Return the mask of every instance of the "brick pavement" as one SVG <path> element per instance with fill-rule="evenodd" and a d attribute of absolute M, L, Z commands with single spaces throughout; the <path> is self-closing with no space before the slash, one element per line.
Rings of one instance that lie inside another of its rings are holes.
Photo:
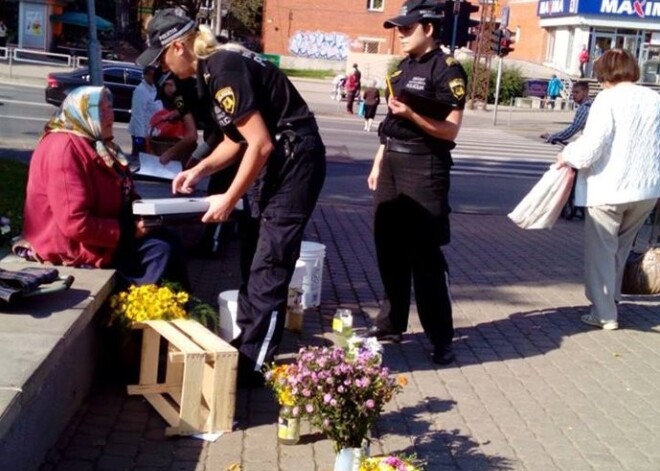
<path fill-rule="evenodd" d="M 410 377 L 410 383 L 388 408 L 374 432 L 372 452 L 414 452 L 428 463 L 427 470 L 657 470 L 660 466 L 660 406 L 657 400 L 660 350 L 658 299 L 628 298 L 621 305 L 620 331 L 593 331 L 578 320 L 587 308 L 581 285 L 581 222 L 560 221 L 552 231 L 520 231 L 502 215 L 454 214 L 452 243 L 446 250 L 452 272 L 452 293 L 455 307 L 457 364 L 437 369 L 428 359 L 429 346 L 413 313 L 409 333 L 401 345 L 385 345 L 385 363 Z M 222 471 L 239 462 L 244 470 L 331 471 L 334 457 L 331 442 L 306 427 L 298 446 L 278 446 L 276 439 L 276 406 L 267 390 L 239 391 L 236 430 L 211 443 L 187 438 L 166 439 L 163 435 L 164 423 L 142 399 L 125 397 L 118 385 L 105 386 L 96 391 L 51 452 L 42 470 L 195 470 Z M 321 308 L 306 311 L 303 336 L 286 333 L 282 354 L 293 353 L 299 344 L 321 342 L 329 329 L 332 314 L 338 305 L 354 309 L 357 327 L 365 327 L 376 311 L 380 287 L 371 240 L 371 209 L 363 204 L 336 204 L 322 200 L 309 226 L 307 238 L 327 244 Z M 198 278 L 198 294 L 211 301 L 236 273 L 230 243 L 219 260 L 190 262 Z M 220 270 L 225 278 L 212 275 Z"/>

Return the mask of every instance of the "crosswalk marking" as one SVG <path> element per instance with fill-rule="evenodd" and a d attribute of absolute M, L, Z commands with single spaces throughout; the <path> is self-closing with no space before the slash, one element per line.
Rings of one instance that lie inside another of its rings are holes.
<path fill-rule="evenodd" d="M 494 129 L 463 128 L 458 136 L 456 148 L 452 152 L 454 163 L 452 174 L 514 178 L 537 178 L 544 173 L 555 159 L 560 147 L 550 145 L 541 141 L 517 135 Z"/>

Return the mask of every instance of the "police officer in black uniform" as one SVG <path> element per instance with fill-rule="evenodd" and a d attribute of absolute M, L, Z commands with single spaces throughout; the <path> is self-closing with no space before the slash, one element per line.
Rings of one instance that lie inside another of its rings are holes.
<path fill-rule="evenodd" d="M 448 195 L 450 184 L 451 150 L 461 125 L 466 89 L 466 74 L 458 61 L 442 52 L 437 43 L 440 36 L 441 19 L 440 4 L 431 0 L 407 0 L 399 16 L 385 22 L 385 28 L 396 28 L 404 52 L 408 54 L 390 78 L 391 92 L 388 98 L 388 112 L 379 132 L 381 142 L 368 180 L 369 188 L 375 191 L 374 233 L 377 259 L 385 293 L 381 309 L 369 334 L 399 342 L 407 328 L 411 296 L 411 277 L 413 283 L 420 321 L 434 348 L 432 358 L 435 363 L 445 365 L 455 360 L 451 345 L 454 332 L 453 326 L 447 263 L 441 249 L 450 240 Z"/>
<path fill-rule="evenodd" d="M 258 222 L 258 238 L 254 247 L 249 279 L 240 289 L 237 322 L 242 331 L 236 343 L 239 350 L 239 382 L 250 384 L 261 379 L 260 371 L 264 363 L 272 361 L 283 332 L 289 285 L 299 254 L 305 226 L 313 211 L 325 178 L 325 151 L 314 116 L 296 89 L 279 69 L 253 52 L 237 46 L 219 44 L 209 28 L 203 25 L 197 27 L 193 21 L 170 8 L 157 13 L 148 25 L 147 32 L 150 46 L 138 59 L 138 63 L 149 64 L 159 61 L 162 66 L 181 78 L 197 75 L 199 86 L 207 90 L 216 122 L 222 130 L 235 126 L 240 136 L 234 137 L 229 133 L 200 163 L 178 175 L 173 182 L 173 191 L 180 193 L 190 193 L 198 181 L 240 159 L 237 173 L 226 192 L 209 197 L 210 207 L 201 220 L 205 222 L 215 222 L 227 220 L 239 200 L 247 191 L 252 215 Z"/>

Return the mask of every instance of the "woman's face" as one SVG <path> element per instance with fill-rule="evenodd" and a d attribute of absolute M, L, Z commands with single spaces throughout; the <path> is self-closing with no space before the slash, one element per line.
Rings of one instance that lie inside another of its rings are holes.
<path fill-rule="evenodd" d="M 101 99 L 99 106 L 99 115 L 101 130 L 101 135 L 104 140 L 109 140 L 113 139 L 113 132 L 114 116 L 112 102 L 107 96 Z"/>
<path fill-rule="evenodd" d="M 431 35 L 432 31 L 431 25 L 426 27 L 420 23 L 413 23 L 412 25 L 406 26 L 397 26 L 397 30 L 403 51 L 410 56 L 415 57 L 422 55 L 434 46 L 434 42 Z"/>
<path fill-rule="evenodd" d="M 196 59 L 192 51 L 192 44 L 189 44 L 193 39 L 187 40 L 185 37 L 182 41 L 176 40 L 163 52 L 159 59 L 162 68 L 165 72 L 170 71 L 178 77 L 183 79 L 192 77 L 196 75 Z"/>
<path fill-rule="evenodd" d="M 176 91 L 176 85 L 174 81 L 172 80 L 166 80 L 163 85 L 163 93 L 168 97 L 173 97 Z"/>

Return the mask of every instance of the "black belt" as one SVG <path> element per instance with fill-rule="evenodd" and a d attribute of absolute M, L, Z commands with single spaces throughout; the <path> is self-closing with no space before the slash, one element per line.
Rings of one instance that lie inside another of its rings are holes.
<path fill-rule="evenodd" d="M 279 140 L 279 136 L 288 131 L 291 131 L 300 137 L 304 136 L 311 135 L 318 133 L 318 126 L 315 119 L 303 119 L 305 120 L 291 122 L 286 124 L 282 129 L 279 129 L 276 135 L 276 140 Z"/>
<path fill-rule="evenodd" d="M 392 152 L 407 154 L 433 154 L 443 151 L 437 147 L 432 147 L 425 143 L 421 142 L 410 142 L 402 141 L 387 137 L 385 144 L 385 150 Z"/>

